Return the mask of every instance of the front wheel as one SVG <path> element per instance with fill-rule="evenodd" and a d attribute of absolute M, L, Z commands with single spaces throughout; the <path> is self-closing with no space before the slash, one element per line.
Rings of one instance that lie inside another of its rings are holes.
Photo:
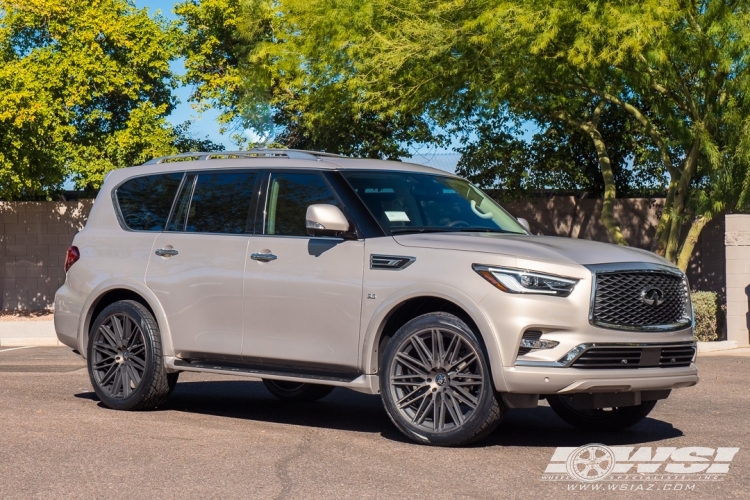
<path fill-rule="evenodd" d="M 632 426 L 643 420 L 653 409 L 658 401 L 645 401 L 635 406 L 582 410 L 573 408 L 571 398 L 550 395 L 546 397 L 550 406 L 557 415 L 569 424 L 583 430 L 610 431 L 621 430 Z"/>
<path fill-rule="evenodd" d="M 168 375 L 164 363 L 159 328 L 152 314 L 140 303 L 130 300 L 117 302 L 106 307 L 99 315 L 93 324 L 89 338 L 87 352 L 87 366 L 93 388 L 102 403 L 108 407 L 119 410 L 135 410 L 152 409 L 164 401 L 177 380 L 177 374 Z"/>
<path fill-rule="evenodd" d="M 385 349 L 380 377 L 382 397 L 386 411 L 399 430 L 414 441 L 424 444 L 444 446 L 464 445 L 482 439 L 495 429 L 506 412 L 506 407 L 495 393 L 484 351 L 475 334 L 465 323 L 455 316 L 441 312 L 425 314 L 410 321 L 398 330 Z"/>

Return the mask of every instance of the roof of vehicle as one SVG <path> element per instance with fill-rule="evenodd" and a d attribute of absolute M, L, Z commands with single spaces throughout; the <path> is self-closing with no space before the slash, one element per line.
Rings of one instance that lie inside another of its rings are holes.
<path fill-rule="evenodd" d="M 320 152 L 289 149 L 256 148 L 244 151 L 202 152 L 192 152 L 153 159 L 140 166 L 128 168 L 126 176 L 140 174 L 187 170 L 219 169 L 248 167 L 261 168 L 327 169 L 334 170 L 373 170 L 402 171 L 433 174 L 454 175 L 452 173 L 426 166 L 407 162 L 360 158 L 355 158 Z"/>

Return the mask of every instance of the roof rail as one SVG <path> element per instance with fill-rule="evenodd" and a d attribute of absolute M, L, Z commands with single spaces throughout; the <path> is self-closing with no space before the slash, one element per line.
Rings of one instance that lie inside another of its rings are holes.
<path fill-rule="evenodd" d="M 233 158 L 283 157 L 291 159 L 311 160 L 316 161 L 323 157 L 335 157 L 342 158 L 342 156 L 336 154 L 321 152 L 291 149 L 273 148 L 254 148 L 243 151 L 194 152 L 179 153 L 181 154 L 154 158 L 144 163 L 144 165 L 158 164 L 177 161 L 203 160 Z"/>

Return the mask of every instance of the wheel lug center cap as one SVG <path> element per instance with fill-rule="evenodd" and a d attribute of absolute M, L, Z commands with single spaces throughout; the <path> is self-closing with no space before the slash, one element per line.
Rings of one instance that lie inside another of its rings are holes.
<path fill-rule="evenodd" d="M 435 382 L 438 386 L 442 387 L 443 386 L 447 383 L 447 378 L 445 374 L 441 373 L 440 373 L 435 376 Z"/>

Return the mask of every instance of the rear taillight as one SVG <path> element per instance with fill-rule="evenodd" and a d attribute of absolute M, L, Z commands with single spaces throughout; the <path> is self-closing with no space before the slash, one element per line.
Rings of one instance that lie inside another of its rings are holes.
<path fill-rule="evenodd" d="M 75 246 L 70 246 L 67 251 L 64 267 L 65 272 L 67 273 L 71 266 L 79 260 L 80 256 L 79 249 Z"/>

